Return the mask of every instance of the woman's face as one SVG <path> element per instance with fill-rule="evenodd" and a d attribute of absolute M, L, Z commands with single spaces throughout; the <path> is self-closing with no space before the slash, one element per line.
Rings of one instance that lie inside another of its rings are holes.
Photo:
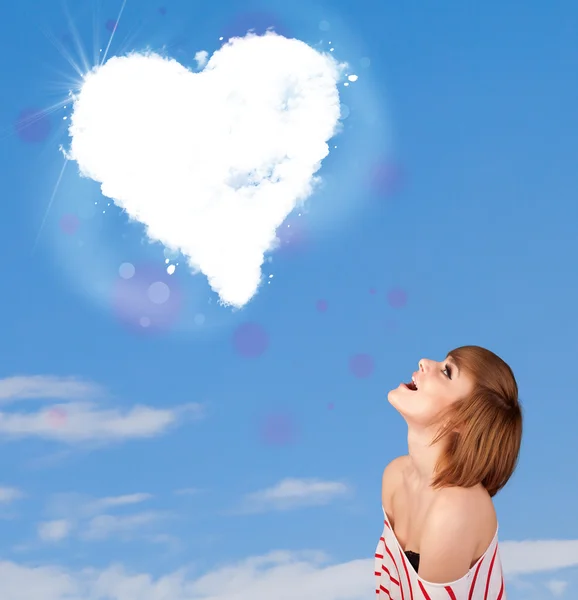
<path fill-rule="evenodd" d="M 408 377 L 408 380 L 389 392 L 388 399 L 391 404 L 404 418 L 408 424 L 423 427 L 431 425 L 442 410 L 471 393 L 473 389 L 473 380 L 465 373 L 461 373 L 452 358 L 448 357 L 442 363 L 423 358 L 419 363 L 418 370 Z M 415 385 L 411 385 L 412 378 Z"/>

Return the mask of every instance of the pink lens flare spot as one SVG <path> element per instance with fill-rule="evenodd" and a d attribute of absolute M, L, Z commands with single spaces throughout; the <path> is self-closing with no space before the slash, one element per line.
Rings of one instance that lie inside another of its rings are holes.
<path fill-rule="evenodd" d="M 318 312 L 322 312 L 322 313 L 326 312 L 328 308 L 328 304 L 327 300 L 321 299 L 316 302 L 316 308 Z"/>
<path fill-rule="evenodd" d="M 260 439 L 265 445 L 272 446 L 285 446 L 294 443 L 297 437 L 297 427 L 294 418 L 290 415 L 286 413 L 274 413 L 266 415 L 261 421 L 260 426 Z"/>
<path fill-rule="evenodd" d="M 15 125 L 15 131 L 21 141 L 32 144 L 44 142 L 48 137 L 52 128 L 49 115 L 44 111 L 32 108 L 28 108 L 21 111 L 18 116 Z"/>
<path fill-rule="evenodd" d="M 253 322 L 246 322 L 237 327 L 233 334 L 232 342 L 235 352 L 239 355 L 245 358 L 258 358 L 266 352 L 269 346 L 269 336 L 263 327 L 257 323 Z"/>
<path fill-rule="evenodd" d="M 119 266 L 112 290 L 112 304 L 114 311 L 124 326 L 136 333 L 155 334 L 169 331 L 176 325 L 180 317 L 183 303 L 182 293 L 178 284 L 178 280 L 168 274 L 161 264 L 151 263 L 132 264 L 127 262 Z"/>
<path fill-rule="evenodd" d="M 80 222 L 79 218 L 74 214 L 66 214 L 61 217 L 59 224 L 61 230 L 64 234 L 71 235 L 75 234 L 79 228 Z"/>
<path fill-rule="evenodd" d="M 351 357 L 349 361 L 349 371 L 357 378 L 363 379 L 369 377 L 373 374 L 374 368 L 374 362 L 372 357 L 368 354 L 357 354 Z"/>
<path fill-rule="evenodd" d="M 50 409 L 47 413 L 47 417 L 49 425 L 55 428 L 59 428 L 65 425 L 67 420 L 67 414 L 65 410 L 59 407 L 55 407 Z"/>
<path fill-rule="evenodd" d="M 306 250 L 309 242 L 309 237 L 307 231 L 307 227 L 303 216 L 296 215 L 287 217 L 283 223 L 277 229 L 276 234 L 278 241 L 277 251 L 285 253 L 295 253 Z"/>
<path fill-rule="evenodd" d="M 375 288 L 370 288 L 369 293 L 371 295 L 375 295 L 377 292 Z"/>
<path fill-rule="evenodd" d="M 329 403 L 327 407 L 329 411 L 334 409 L 334 403 Z"/>
<path fill-rule="evenodd" d="M 108 19 L 105 24 L 105 28 L 110 32 L 114 32 L 117 27 L 118 23 L 116 20 L 112 19 Z"/>
<path fill-rule="evenodd" d="M 370 173 L 370 184 L 374 192 L 383 196 L 389 196 L 394 194 L 400 190 L 405 180 L 404 172 L 400 164 L 396 161 L 392 159 L 385 159 L 374 164 Z"/>
<path fill-rule="evenodd" d="M 387 299 L 388 303 L 392 308 L 399 309 L 405 307 L 407 303 L 408 299 L 408 295 L 403 289 L 399 288 L 392 288 L 387 294 Z"/>

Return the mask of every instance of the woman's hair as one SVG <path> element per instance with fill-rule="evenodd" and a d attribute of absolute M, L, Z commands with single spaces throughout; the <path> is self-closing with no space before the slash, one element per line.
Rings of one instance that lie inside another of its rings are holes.
<path fill-rule="evenodd" d="M 477 346 L 463 346 L 448 353 L 457 365 L 459 370 L 472 378 L 474 385 L 473 391 L 466 397 L 454 403 L 435 420 L 441 426 L 432 444 L 445 439 L 447 443 L 437 463 L 433 483 L 434 488 L 455 486 L 470 487 L 481 483 L 492 497 L 507 483 L 516 468 L 521 444 L 522 430 L 522 413 L 518 398 L 518 387 L 511 368 L 499 357 L 490 351 Z"/>

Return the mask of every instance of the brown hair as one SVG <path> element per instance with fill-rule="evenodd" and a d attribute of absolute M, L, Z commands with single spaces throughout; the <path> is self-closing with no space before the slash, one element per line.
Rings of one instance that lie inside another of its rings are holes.
<path fill-rule="evenodd" d="M 437 463 L 433 483 L 434 488 L 455 486 L 470 487 L 481 483 L 492 497 L 505 485 L 512 475 L 518 462 L 522 433 L 522 412 L 518 397 L 518 387 L 512 370 L 502 359 L 492 352 L 477 346 L 463 346 L 448 353 L 448 357 L 452 357 L 461 373 L 466 373 L 473 379 L 474 389 L 469 396 L 452 404 L 436 421 L 441 426 L 432 444 L 446 439 L 447 443 Z"/>

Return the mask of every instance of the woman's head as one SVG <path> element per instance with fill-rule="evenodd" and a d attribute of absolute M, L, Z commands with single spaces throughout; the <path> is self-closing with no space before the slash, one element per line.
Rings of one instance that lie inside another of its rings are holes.
<path fill-rule="evenodd" d="M 420 361 L 418 370 L 414 375 L 415 385 L 402 384 L 388 395 L 389 401 L 402 415 L 410 428 L 431 432 L 432 444 L 440 444 L 441 451 L 436 467 L 433 483 L 434 488 L 450 486 L 470 487 L 481 483 L 492 496 L 506 484 L 516 467 L 521 443 L 522 429 L 522 416 L 516 380 L 510 367 L 494 353 L 477 346 L 464 346 L 449 352 L 446 360 L 439 362 L 424 359 Z"/>

